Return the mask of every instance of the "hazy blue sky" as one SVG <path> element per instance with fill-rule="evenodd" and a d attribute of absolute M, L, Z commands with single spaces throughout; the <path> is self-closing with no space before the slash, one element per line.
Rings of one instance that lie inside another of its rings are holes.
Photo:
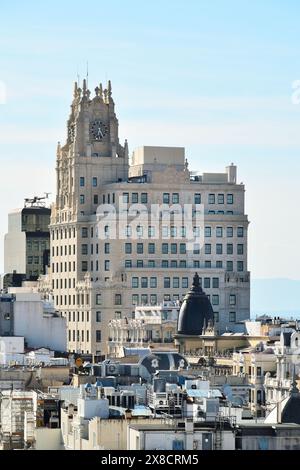
<path fill-rule="evenodd" d="M 128 139 L 131 150 L 138 145 L 184 145 L 191 168 L 200 171 L 222 171 L 227 164 L 234 161 L 239 167 L 239 180 L 246 184 L 247 210 L 250 221 L 249 266 L 255 278 L 274 277 L 300 279 L 299 217 L 300 127 L 300 106 L 292 103 L 292 83 L 300 78 L 300 2 L 290 0 L 238 1 L 164 0 L 147 2 L 124 0 L 57 1 L 45 2 L 15 0 L 0 3 L 0 98 L 4 83 L 7 90 L 6 104 L 0 104 L 0 244 L 6 228 L 8 210 L 22 205 L 24 197 L 54 190 L 56 141 L 65 139 L 65 122 L 68 116 L 73 84 L 77 74 L 84 77 L 88 60 L 90 85 L 93 89 L 98 82 L 111 78 L 119 118 L 121 140 Z M 0 272 L 2 268 L 2 251 L 1 247 Z"/>

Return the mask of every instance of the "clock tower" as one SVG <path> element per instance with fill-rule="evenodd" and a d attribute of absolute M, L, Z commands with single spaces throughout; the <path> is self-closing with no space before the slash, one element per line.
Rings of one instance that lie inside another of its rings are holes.
<path fill-rule="evenodd" d="M 73 220 L 79 215 L 90 215 L 95 213 L 98 203 L 98 199 L 95 190 L 103 185 L 116 182 L 126 181 L 128 177 L 128 147 L 126 140 L 124 146 L 119 143 L 118 130 L 118 120 L 115 113 L 115 106 L 112 96 L 111 81 L 104 90 L 101 84 L 95 88 L 95 94 L 93 99 L 84 79 L 82 89 L 75 83 L 73 100 L 71 106 L 71 112 L 67 124 L 68 131 L 67 140 L 64 146 L 58 144 L 56 169 L 57 173 L 57 193 L 56 206 L 54 211 L 59 220 Z"/>

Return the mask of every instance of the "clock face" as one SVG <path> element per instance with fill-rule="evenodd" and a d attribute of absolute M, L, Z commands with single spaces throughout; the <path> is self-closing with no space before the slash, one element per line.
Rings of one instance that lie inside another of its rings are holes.
<path fill-rule="evenodd" d="M 108 128 L 106 124 L 99 120 L 94 120 L 90 125 L 90 133 L 92 140 L 97 141 L 102 141 L 104 137 L 108 134 Z"/>

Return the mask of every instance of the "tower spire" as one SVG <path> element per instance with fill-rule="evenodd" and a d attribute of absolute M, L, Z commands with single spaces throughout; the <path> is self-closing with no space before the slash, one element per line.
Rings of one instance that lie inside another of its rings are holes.
<path fill-rule="evenodd" d="M 110 99 L 112 95 L 112 87 L 111 82 L 112 81 L 108 80 L 108 98 Z"/>

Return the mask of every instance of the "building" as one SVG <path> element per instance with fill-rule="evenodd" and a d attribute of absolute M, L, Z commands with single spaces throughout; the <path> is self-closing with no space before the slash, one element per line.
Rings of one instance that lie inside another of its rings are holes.
<path fill-rule="evenodd" d="M 111 357 L 122 357 L 124 354 L 124 348 L 133 348 L 150 347 L 158 348 L 165 347 L 169 348 L 174 341 L 174 337 L 177 330 L 177 325 L 179 309 L 179 302 L 164 302 L 160 305 L 148 306 L 143 305 L 135 307 L 134 318 L 113 319 L 109 323 L 109 332 L 108 355 Z"/>
<path fill-rule="evenodd" d="M 294 374 L 299 377 L 300 368 L 298 358 L 300 342 L 300 332 L 290 329 L 283 329 L 280 336 L 280 340 L 275 343 L 274 350 L 276 361 L 276 365 L 274 365 L 274 369 L 266 374 L 264 380 L 264 385 L 266 400 L 266 407 L 270 410 L 284 399 L 288 397 L 294 378 Z M 275 371 L 275 366 L 276 368 L 276 374 Z"/>
<path fill-rule="evenodd" d="M 25 207 L 21 209 L 17 209 L 8 214 L 8 232 L 5 236 L 4 241 L 4 270 L 7 276 L 14 274 L 19 275 L 24 275 L 23 280 L 37 280 L 40 275 L 46 274 L 46 269 L 49 265 L 50 245 L 50 238 L 49 227 L 51 210 L 45 206 L 40 201 L 45 198 L 35 198 L 31 200 L 25 200 Z"/>
<path fill-rule="evenodd" d="M 0 295 L 0 335 L 5 336 L 25 337 L 26 347 L 35 349 L 43 347 L 62 352 L 66 351 L 67 345 L 67 336 L 66 319 L 58 312 L 54 310 L 53 303 L 42 299 L 40 293 L 34 291 L 28 287 L 15 287 L 9 289 L 9 293 Z"/>
<path fill-rule="evenodd" d="M 57 195 L 51 214 L 51 285 L 56 307 L 66 316 L 68 324 L 68 349 L 75 353 L 107 354 L 110 320 L 132 318 L 136 305 L 157 305 L 165 301 L 181 299 L 197 270 L 204 288 L 209 296 L 214 310 L 216 327 L 221 332 L 234 323 L 249 318 L 250 280 L 247 264 L 247 239 L 248 219 L 244 209 L 244 184 L 237 184 L 237 169 L 233 164 L 223 173 L 196 173 L 189 170 L 184 149 L 175 147 L 142 147 L 133 152 L 131 167 L 129 163 L 127 140 L 123 146 L 119 143 L 118 126 L 110 81 L 106 90 L 97 87 L 93 98 L 84 81 L 82 90 L 76 83 L 68 125 L 68 136 L 65 145 L 58 145 L 56 166 L 57 178 Z"/>
<path fill-rule="evenodd" d="M 186 419 L 183 423 L 166 424 L 162 425 L 158 424 L 130 424 L 128 431 L 128 450 L 145 450 L 149 451 L 160 450 L 180 451 L 185 450 L 235 450 L 235 437 L 234 430 L 229 422 L 223 423 L 222 431 L 214 422 L 194 423 L 192 419 Z"/>

